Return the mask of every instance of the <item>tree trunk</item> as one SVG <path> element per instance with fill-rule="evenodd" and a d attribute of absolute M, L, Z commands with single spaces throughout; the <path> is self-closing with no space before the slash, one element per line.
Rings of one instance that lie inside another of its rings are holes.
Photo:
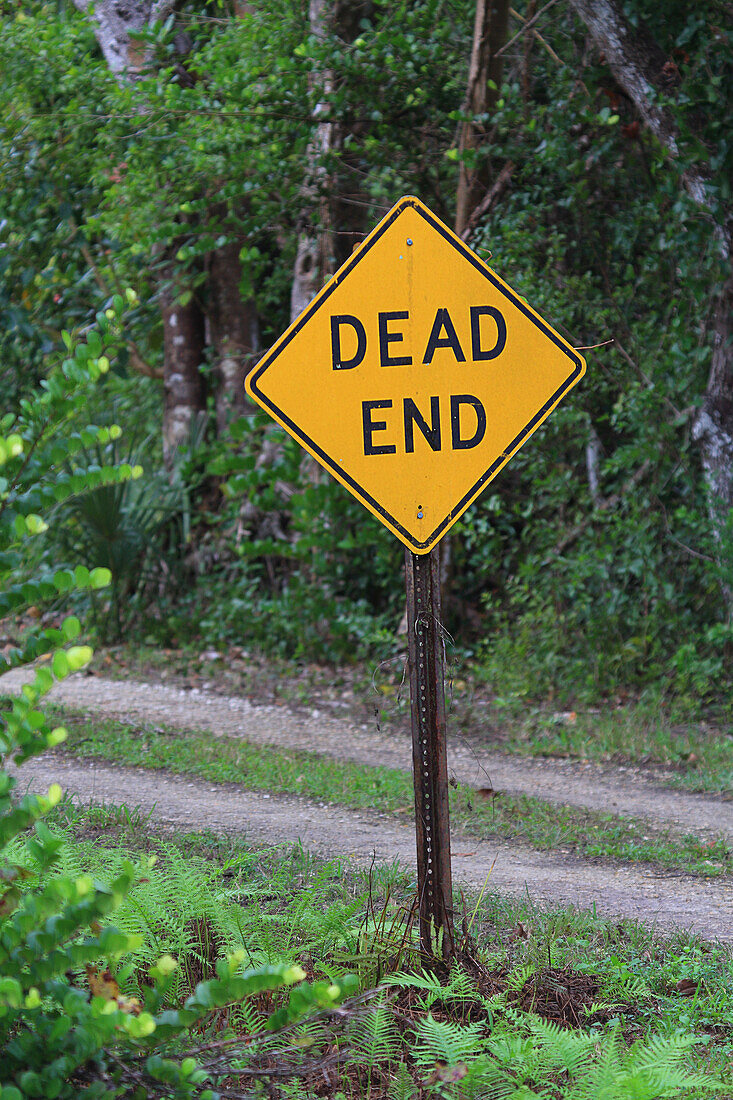
<path fill-rule="evenodd" d="M 693 425 L 693 437 L 699 444 L 707 485 L 712 529 L 722 553 L 725 537 L 730 537 L 729 527 L 733 503 L 733 334 L 731 328 L 731 315 L 733 311 L 733 277 L 731 273 L 732 230 L 730 212 L 719 207 L 715 189 L 710 186 L 711 171 L 708 165 L 690 164 L 685 169 L 682 180 L 690 197 L 710 215 L 715 239 L 725 267 L 725 274 L 714 310 L 713 357 L 703 403 Z M 672 109 L 658 104 L 658 93 L 665 90 L 676 71 L 657 44 L 641 26 L 632 27 L 614 0 L 569 0 L 570 4 L 584 23 L 618 83 L 632 100 L 650 130 L 670 156 L 676 160 L 680 156 L 678 127 Z M 733 585 L 723 571 L 722 587 L 729 614 L 733 616 Z"/>
<path fill-rule="evenodd" d="M 331 112 L 327 101 L 333 86 L 333 74 L 327 70 L 321 77 L 319 92 L 320 97 L 313 114 L 316 125 L 307 153 L 306 183 L 304 191 L 305 207 L 299 235 L 291 293 L 291 322 L 302 312 L 335 269 L 335 251 L 329 199 L 326 190 L 328 179 L 324 158 L 337 147 L 337 134 L 334 122 L 318 117 Z M 334 0 L 309 0 L 309 23 L 312 36 L 322 39 L 332 34 L 336 15 Z"/>
<path fill-rule="evenodd" d="M 291 322 L 299 315 L 338 267 L 340 259 L 333 226 L 334 200 L 331 194 L 328 168 L 324 162 L 329 154 L 340 154 L 343 137 L 337 124 L 330 119 L 331 108 L 328 101 L 333 89 L 333 73 L 327 70 L 319 75 L 317 85 L 312 77 L 311 91 L 317 91 L 318 99 L 312 116 L 315 127 L 307 152 L 303 207 L 291 294 Z M 358 34 L 359 20 L 371 6 L 363 0 L 309 0 L 309 22 L 311 35 L 322 40 L 335 34 L 346 43 Z"/>
<path fill-rule="evenodd" d="M 147 54 L 130 35 L 142 31 L 155 22 L 166 18 L 174 8 L 175 0 L 78 0 L 74 0 L 75 7 L 82 12 L 89 12 L 95 24 L 95 35 L 106 62 L 111 72 L 123 79 L 134 79 L 145 65 Z"/>
<path fill-rule="evenodd" d="M 208 302 L 207 312 L 210 340 L 214 350 L 217 381 L 216 396 L 216 413 L 217 435 L 223 435 L 231 418 L 254 412 L 254 407 L 245 395 L 244 378 L 260 351 L 259 325 L 256 307 L 252 300 L 243 300 L 239 289 L 242 273 L 239 257 L 240 245 L 235 240 L 212 252 L 209 263 Z"/>
<path fill-rule="evenodd" d="M 709 510 L 714 535 L 718 544 L 718 558 L 721 569 L 721 583 L 729 614 L 729 618 L 733 618 L 733 575 L 730 570 L 733 563 L 733 276 L 729 276 L 716 304 L 714 323 L 714 341 L 711 367 L 704 399 L 693 425 L 692 436 L 699 444 L 708 488 Z"/>
<path fill-rule="evenodd" d="M 329 98 L 333 89 L 333 73 L 326 69 L 318 78 L 318 84 L 312 79 L 311 90 L 317 92 L 318 99 L 312 115 L 315 127 L 307 152 L 303 205 L 291 292 L 290 322 L 298 317 L 339 266 L 333 222 L 334 202 L 328 166 L 324 163 L 329 154 L 340 154 L 342 142 L 340 128 L 329 117 L 331 110 Z M 337 33 L 344 41 L 352 40 L 358 30 L 358 20 L 365 9 L 364 0 L 309 0 L 309 22 L 311 34 L 322 41 Z M 304 455 L 302 467 L 308 478 L 316 484 L 322 478 L 322 468 L 310 455 Z"/>
<path fill-rule="evenodd" d="M 216 399 L 217 427 L 220 433 L 225 429 L 231 414 L 244 412 L 249 406 L 246 401 L 243 382 L 245 373 L 259 347 L 258 319 L 253 302 L 242 302 L 239 290 L 241 275 L 238 247 L 235 242 L 212 254 L 209 271 L 210 332 L 215 351 L 218 386 Z M 204 359 L 205 321 L 199 304 L 192 297 L 185 306 L 180 303 L 181 293 L 187 288 L 177 282 L 173 268 L 168 268 L 160 295 L 164 334 L 164 365 L 163 372 L 165 395 L 163 422 L 164 452 L 168 463 L 175 451 L 188 437 L 191 421 L 206 409 L 205 381 L 198 371 Z M 137 46 L 134 35 L 174 10 L 174 0 L 94 0 L 74 0 L 76 7 L 90 16 L 94 23 L 95 35 L 109 67 L 122 83 L 135 79 L 148 62 L 147 54 Z M 243 2 L 238 6 L 238 15 L 243 16 L 253 10 L 250 4 Z"/>
<path fill-rule="evenodd" d="M 181 289 L 172 276 L 162 286 L 160 300 L 164 331 L 164 389 L 163 444 L 166 463 L 170 465 L 177 449 L 185 445 L 190 437 L 192 422 L 206 412 L 206 390 L 200 368 L 204 358 L 205 346 L 205 332 L 204 315 L 195 297 L 191 297 L 185 305 L 180 304 Z"/>
<path fill-rule="evenodd" d="M 488 114 L 497 101 L 502 77 L 503 59 L 497 53 L 506 41 L 509 12 L 509 0 L 477 0 L 467 91 L 463 107 L 464 113 L 475 116 Z M 468 224 L 472 212 L 489 187 L 488 166 L 485 158 L 482 168 L 473 168 L 464 162 L 463 155 L 479 148 L 486 135 L 485 123 L 468 120 L 462 123 L 459 142 L 461 158 L 457 195 L 455 228 L 458 235 L 462 236 Z"/>

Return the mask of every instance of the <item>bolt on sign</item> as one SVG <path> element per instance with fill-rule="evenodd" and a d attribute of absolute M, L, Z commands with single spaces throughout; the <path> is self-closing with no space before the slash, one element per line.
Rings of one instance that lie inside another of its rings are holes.
<path fill-rule="evenodd" d="M 252 371 L 245 382 L 248 394 L 416 554 L 427 554 L 586 371 L 583 358 L 418 199 L 402 197 Z"/>

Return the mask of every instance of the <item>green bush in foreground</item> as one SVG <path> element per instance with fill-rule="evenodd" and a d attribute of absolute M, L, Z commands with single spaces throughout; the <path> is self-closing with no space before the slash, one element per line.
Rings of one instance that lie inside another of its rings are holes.
<path fill-rule="evenodd" d="M 61 786 L 53 783 L 46 795 L 28 793 L 18 801 L 12 797 L 17 781 L 8 769 L 64 741 L 66 730 L 50 727 L 39 704 L 54 682 L 87 665 L 93 653 L 88 646 L 71 645 L 81 630 L 78 618 L 69 615 L 54 627 L 37 626 L 0 661 L 0 673 L 44 656 L 46 661 L 0 716 L 0 1075 L 0 1098 L 10 1100 L 26 1097 L 216 1096 L 204 1086 L 208 1076 L 186 1052 L 190 1027 L 203 1027 L 213 1011 L 256 994 L 295 987 L 262 1022 L 265 1031 L 275 1030 L 319 1007 L 330 1007 L 342 994 L 342 988 L 326 982 L 307 984 L 302 969 L 282 963 L 242 971 L 243 952 L 217 962 L 217 978 L 199 984 L 182 1006 L 174 1006 L 168 996 L 176 961 L 165 955 L 142 978 L 143 998 L 122 992 L 115 976 L 122 959 L 139 945 L 139 938 L 105 923 L 129 892 L 137 874 L 130 862 L 106 885 L 95 882 L 89 874 L 54 874 L 65 840 L 41 820 L 62 798 Z M 110 571 L 78 565 L 75 570 L 55 569 L 31 544 L 50 527 L 54 505 L 141 475 L 139 468 L 82 464 L 85 450 L 119 435 L 119 428 L 76 427 L 91 387 L 106 371 L 124 302 L 118 295 L 82 344 L 64 334 L 69 356 L 42 382 L 41 389 L 0 420 L 0 616 L 16 615 L 86 589 L 109 585 Z M 31 861 L 13 862 L 9 849 L 23 840 Z"/>

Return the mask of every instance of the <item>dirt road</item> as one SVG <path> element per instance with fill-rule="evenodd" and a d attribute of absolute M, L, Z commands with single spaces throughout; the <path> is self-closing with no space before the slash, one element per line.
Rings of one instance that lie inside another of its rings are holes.
<path fill-rule="evenodd" d="M 23 766 L 18 775 L 22 785 L 42 790 L 55 780 L 83 800 L 140 806 L 159 826 L 190 831 L 205 829 L 243 835 L 254 843 L 279 844 L 300 839 L 307 848 L 322 855 L 344 855 L 363 863 L 373 858 L 414 863 L 414 826 L 384 815 L 354 812 L 301 799 L 264 794 L 143 769 L 120 768 L 50 753 Z M 455 883 L 481 887 L 488 879 L 490 888 L 505 894 L 525 894 L 540 904 L 570 903 L 605 915 L 650 920 L 663 929 L 686 928 L 733 945 L 733 884 L 728 880 L 711 881 L 589 861 L 553 853 L 540 853 L 515 843 L 490 844 L 455 833 L 452 841 Z M 403 736 L 385 736 L 316 714 L 306 718 L 279 707 L 255 706 L 246 700 L 197 691 L 77 675 L 57 685 L 48 698 L 69 708 L 182 730 L 205 729 L 216 735 L 240 736 L 254 743 L 306 749 L 344 759 L 409 768 L 409 743 Z M 733 838 L 733 803 L 672 791 L 622 770 L 564 761 L 525 760 L 482 751 L 458 743 L 450 748 L 450 767 L 460 781 L 485 786 L 489 777 L 494 789 L 530 793 L 559 802 L 643 817 L 703 834 L 712 831 Z M 18 691 L 28 673 L 2 677 L 0 691 Z"/>
<path fill-rule="evenodd" d="M 165 685 L 107 679 L 79 674 L 56 684 L 48 698 L 60 705 L 117 718 L 180 730 L 209 730 L 215 735 L 238 736 L 253 744 L 302 749 L 344 760 L 411 770 L 411 746 L 409 737 L 401 734 L 382 735 L 374 729 L 314 713 L 307 717 L 280 706 L 256 705 L 246 699 L 193 689 L 188 691 Z M 645 778 L 633 768 L 603 766 L 589 761 L 536 759 L 488 751 L 456 738 L 449 729 L 449 769 L 459 782 L 472 786 L 490 786 L 497 792 L 530 794 L 564 804 L 647 819 L 698 834 L 713 832 L 733 840 L 733 803 L 708 796 L 677 791 Z M 0 691 L 16 691 L 32 676 L 26 670 L 0 678 Z"/>

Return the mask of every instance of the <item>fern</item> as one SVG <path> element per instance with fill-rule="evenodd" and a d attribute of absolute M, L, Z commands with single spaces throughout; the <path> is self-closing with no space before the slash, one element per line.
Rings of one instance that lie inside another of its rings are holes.
<path fill-rule="evenodd" d="M 457 964 L 454 964 L 450 971 L 448 983 L 443 990 L 443 997 L 452 1001 L 469 1002 L 474 1001 L 477 996 L 477 989 L 474 981 L 468 973 Z"/>
<path fill-rule="evenodd" d="M 721 1082 L 686 1071 L 679 1063 L 698 1040 L 693 1036 L 678 1036 L 668 1040 L 658 1037 L 636 1044 L 628 1051 L 623 1044 L 617 1029 L 600 1041 L 595 1037 L 567 1030 L 535 1017 L 515 1015 L 515 1025 L 520 1026 L 525 1036 L 503 1036 L 486 1044 L 501 1064 L 523 1082 L 556 1078 L 558 1071 L 565 1070 L 570 1078 L 559 1095 L 565 1100 L 661 1100 L 665 1097 L 687 1097 L 691 1089 L 711 1090 L 721 1086 Z"/>
<path fill-rule="evenodd" d="M 533 1055 L 532 1073 L 546 1076 L 565 1069 L 572 1076 L 590 1067 L 596 1048 L 596 1037 L 564 1028 L 553 1022 L 531 1017 L 525 1017 L 525 1025 L 529 1032 Z"/>
<path fill-rule="evenodd" d="M 408 1068 L 404 1062 L 400 1062 L 396 1067 L 393 1078 L 388 1089 L 388 1096 L 389 1100 L 411 1100 L 416 1094 L 416 1088 Z"/>
<path fill-rule="evenodd" d="M 355 1048 L 352 1060 L 368 1066 L 374 1066 L 379 1062 L 387 1062 L 395 1059 L 399 1050 L 400 1037 L 392 1013 L 382 1004 L 377 1004 L 373 1009 L 357 1018 L 354 1022 L 350 1031 L 350 1036 Z"/>
<path fill-rule="evenodd" d="M 435 974 L 425 970 L 415 973 L 397 972 L 385 978 L 385 984 L 402 988 L 411 988 L 422 991 L 425 995 L 418 1000 L 422 1008 L 429 1010 L 436 1001 L 455 1001 L 466 1003 L 479 1000 L 475 985 L 469 975 L 455 963 L 450 972 L 447 984 L 443 986 Z"/>
<path fill-rule="evenodd" d="M 506 979 L 506 988 L 507 992 L 519 992 L 527 982 L 536 972 L 536 968 L 533 964 L 528 964 L 518 968 L 510 973 Z"/>
<path fill-rule="evenodd" d="M 244 1000 L 231 1007 L 228 1023 L 231 1028 L 242 1034 L 251 1034 L 261 1029 L 262 1025 L 262 1013 L 250 1002 Z"/>
<path fill-rule="evenodd" d="M 647 1089 L 638 1093 L 643 1099 L 677 1095 L 681 1089 L 709 1089 L 717 1086 L 710 1078 L 688 1072 L 680 1064 L 691 1048 L 701 1040 L 693 1035 L 683 1035 L 666 1039 L 657 1035 L 646 1042 L 635 1044 L 623 1059 L 623 1071 L 636 1090 Z"/>
<path fill-rule="evenodd" d="M 448 1021 L 438 1021 L 429 1014 L 426 1018 L 420 1021 L 416 1030 L 417 1043 L 414 1054 L 416 1064 L 420 1066 L 431 1066 L 438 1062 L 451 1066 L 475 1058 L 484 1048 L 483 1032 L 485 1026 L 481 1023 L 462 1025 Z"/>

